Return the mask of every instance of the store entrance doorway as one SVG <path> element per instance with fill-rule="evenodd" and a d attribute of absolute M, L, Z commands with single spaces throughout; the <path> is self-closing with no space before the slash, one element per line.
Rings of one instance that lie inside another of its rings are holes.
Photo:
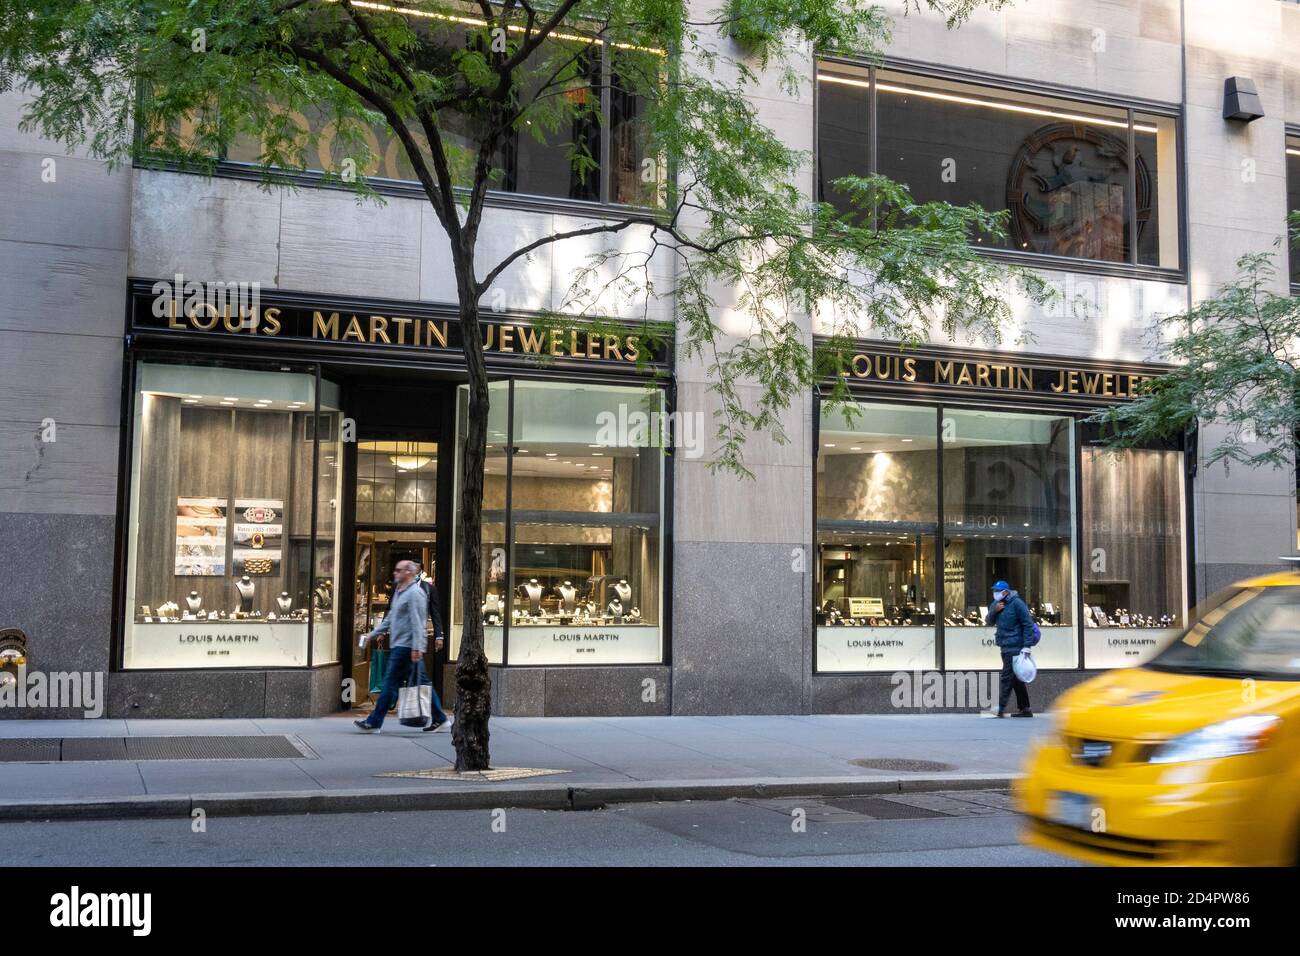
<path fill-rule="evenodd" d="M 351 673 L 356 691 L 353 700 L 354 707 L 369 709 L 378 697 L 389 651 L 385 640 L 371 641 L 362 648 L 360 638 L 380 625 L 391 605 L 394 589 L 393 574 L 398 562 L 407 560 L 419 563 L 427 575 L 436 576 L 436 531 L 380 530 L 357 530 L 355 549 L 355 601 L 351 650 Z M 429 634 L 429 654 L 425 668 L 441 694 L 440 678 L 447 648 L 435 653 L 431 625 L 425 624 Z"/>

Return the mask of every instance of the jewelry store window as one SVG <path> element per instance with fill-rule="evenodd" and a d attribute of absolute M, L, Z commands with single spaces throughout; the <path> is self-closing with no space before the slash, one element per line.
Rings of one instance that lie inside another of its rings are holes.
<path fill-rule="evenodd" d="M 824 672 L 930 669 L 936 667 L 936 538 L 938 530 L 938 438 L 935 409 L 884 405 L 859 405 L 823 410 L 816 475 L 818 576 L 817 637 L 818 670 Z"/>
<path fill-rule="evenodd" d="M 483 522 L 484 624 L 490 659 L 499 632 L 505 654 L 496 660 L 512 665 L 559 665 L 657 663 L 663 659 L 661 618 L 663 454 L 657 431 L 662 412 L 662 392 L 636 387 L 515 380 L 497 384 L 492 396 Z M 509 456 L 504 448 L 508 421 L 514 425 Z M 463 434 L 465 418 L 463 389 L 457 416 Z"/>
<path fill-rule="evenodd" d="M 1077 668 L 1075 538 L 1075 421 L 1069 417 L 943 408 L 941 419 L 944 492 L 944 544 L 945 668 L 955 670 L 1000 669 L 1000 654 L 985 623 L 993 583 L 1004 579 L 1026 604 L 1043 635 L 1034 653 L 1039 668 Z"/>
<path fill-rule="evenodd" d="M 1175 450 L 1137 449 L 1118 451 L 1085 446 L 1082 452 L 1084 596 L 1084 665 L 1089 668 L 1110 668 L 1140 665 L 1151 658 L 1181 632 L 1187 600 L 1185 578 L 1187 556 L 1185 551 L 1183 453 Z"/>
<path fill-rule="evenodd" d="M 337 643 L 334 628 L 342 453 L 337 388 L 322 381 L 317 415 L 316 375 L 309 371 L 266 371 L 224 367 L 144 363 L 137 367 L 130 495 L 123 664 L 125 668 L 187 668 L 296 667 L 337 661 Z"/>
<path fill-rule="evenodd" d="M 1074 624 L 1075 586 L 1074 425 L 1072 418 L 885 404 L 834 405 L 822 403 L 816 474 L 817 671 L 821 673 L 891 671 L 936 667 L 940 638 L 945 669 L 998 669 L 1002 664 L 986 618 L 993 582 L 1006 579 L 1021 596 L 1044 633 L 1037 655 L 1040 668 L 1077 667 L 1077 642 Z"/>
<path fill-rule="evenodd" d="M 1010 252 L 1170 269 L 1180 269 L 1176 116 L 1026 93 L 884 69 L 823 62 L 818 73 L 818 198 L 846 212 L 852 208 L 849 194 L 834 185 L 842 176 L 879 174 L 908 186 L 916 202 L 944 201 L 957 205 L 974 203 L 989 211 L 1008 211 L 1008 237 L 998 247 Z"/>

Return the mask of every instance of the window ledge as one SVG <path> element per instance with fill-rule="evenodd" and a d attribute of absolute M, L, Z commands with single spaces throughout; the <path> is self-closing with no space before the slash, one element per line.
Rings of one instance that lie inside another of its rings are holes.
<path fill-rule="evenodd" d="M 651 216 L 658 212 L 656 208 L 488 190 L 485 207 L 615 219 Z M 367 184 L 379 195 L 403 198 L 416 198 L 427 202 L 427 196 L 419 182 L 372 177 Z M 260 183 L 264 181 L 261 168 L 253 164 L 230 161 L 217 162 L 213 177 L 237 179 Z M 351 186 L 321 181 L 319 173 L 300 172 L 287 174 L 283 180 L 289 185 L 301 188 L 326 189 L 353 192 Z M 171 162 L 162 161 L 155 163 L 136 163 L 135 168 L 193 175 L 204 175 Z M 468 190 L 457 190 L 466 195 Z"/>
<path fill-rule="evenodd" d="M 1182 269 L 1168 268 L 1137 264 L 1073 258 L 1032 252 L 1022 252 L 1010 249 L 998 249 L 975 246 L 974 251 L 979 255 L 1002 262 L 1035 269 L 1095 275 L 1102 275 L 1182 284 L 1187 282 L 1187 275 Z"/>

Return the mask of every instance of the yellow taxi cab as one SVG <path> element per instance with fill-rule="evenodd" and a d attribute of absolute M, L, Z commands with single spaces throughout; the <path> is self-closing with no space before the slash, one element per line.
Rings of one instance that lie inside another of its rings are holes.
<path fill-rule="evenodd" d="M 1126 865 L 1300 865 L 1300 573 L 1283 573 L 1244 581 L 1215 596 L 1195 624 L 1143 666 L 1106 673 L 1068 690 L 1054 705 L 1051 735 L 1030 754 L 1024 778 L 1016 786 L 1016 804 L 1027 820 L 1025 839 L 1028 844 L 1086 861 Z"/>

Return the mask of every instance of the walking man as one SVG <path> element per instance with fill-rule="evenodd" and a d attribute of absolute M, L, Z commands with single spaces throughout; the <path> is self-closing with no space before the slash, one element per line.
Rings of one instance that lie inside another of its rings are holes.
<path fill-rule="evenodd" d="M 354 721 L 359 731 L 366 733 L 379 733 L 387 713 L 397 702 L 400 688 L 408 679 L 411 667 L 415 666 L 423 677 L 421 661 L 427 648 L 426 625 L 428 607 L 424 589 L 418 583 L 418 566 L 408 559 L 397 563 L 394 573 L 395 589 L 389 612 L 379 626 L 365 636 L 368 640 L 386 632 L 389 636 L 390 655 L 381 693 L 373 711 L 366 719 Z"/>
<path fill-rule="evenodd" d="M 1027 685 L 1014 674 L 1013 662 L 1023 649 L 1034 645 L 1034 623 L 1026 604 L 1006 581 L 998 581 L 993 586 L 994 605 L 989 609 L 986 624 L 995 626 L 995 640 L 1002 657 L 998 707 L 995 717 L 1006 718 L 1006 707 L 1013 689 L 1016 696 L 1018 711 L 1012 717 L 1027 718 L 1034 716 L 1030 707 Z"/>

